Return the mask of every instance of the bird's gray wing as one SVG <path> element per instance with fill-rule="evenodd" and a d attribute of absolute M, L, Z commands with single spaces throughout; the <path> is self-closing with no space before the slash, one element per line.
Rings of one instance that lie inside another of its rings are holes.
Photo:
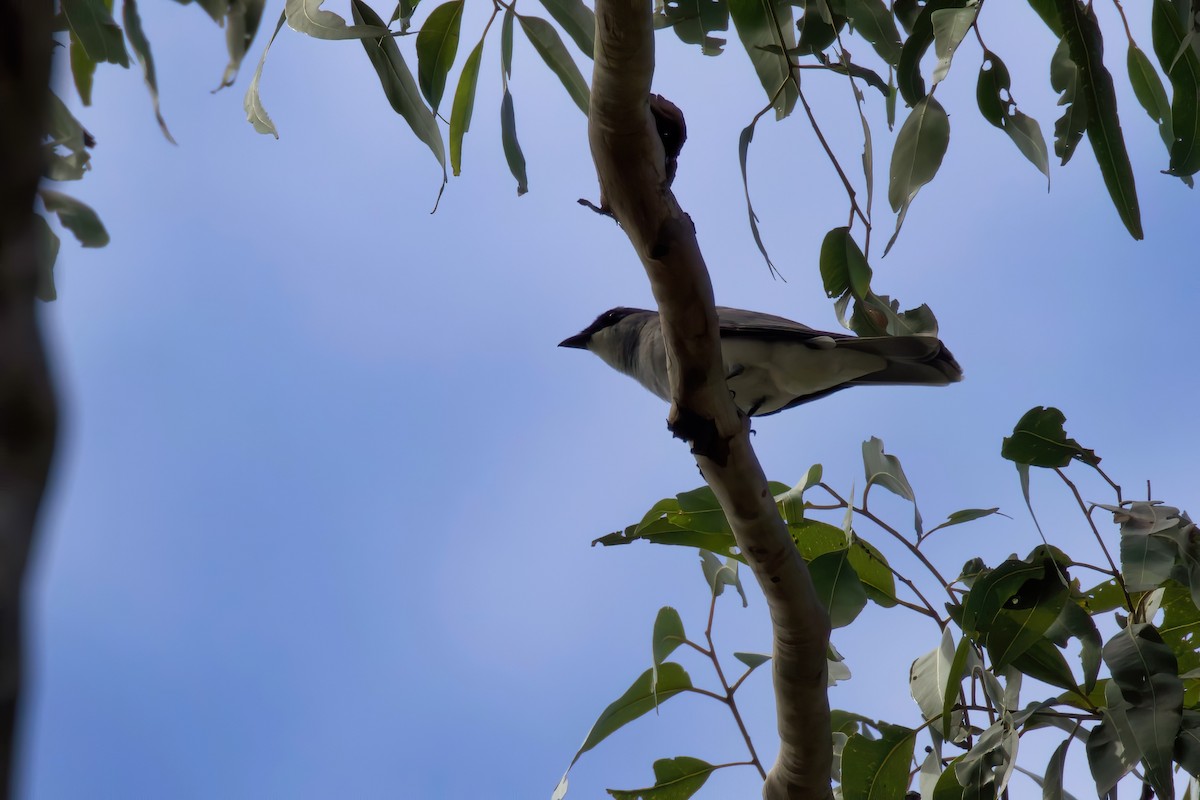
<path fill-rule="evenodd" d="M 829 337 L 833 339 L 853 338 L 843 334 L 820 331 L 800 323 L 781 317 L 760 312 L 724 307 L 717 307 L 721 335 L 727 337 L 752 336 L 770 340 L 789 340 L 805 342 L 818 337 Z"/>

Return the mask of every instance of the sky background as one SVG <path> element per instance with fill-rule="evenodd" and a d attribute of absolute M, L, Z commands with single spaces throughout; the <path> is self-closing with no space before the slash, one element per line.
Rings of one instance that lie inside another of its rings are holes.
<path fill-rule="evenodd" d="M 518 199 L 499 144 L 499 44 L 489 38 L 463 169 L 431 216 L 440 177 L 435 161 L 388 105 L 358 42 L 320 42 L 284 29 L 271 50 L 260 89 L 282 138 L 257 135 L 245 121 L 241 101 L 268 29 L 254 46 L 235 88 L 212 94 L 225 63 L 223 34 L 196 7 L 144 4 L 173 146 L 159 133 L 139 73 L 101 67 L 92 108 L 78 114 L 99 141 L 87 180 L 63 187 L 98 209 L 113 239 L 106 249 L 83 251 L 66 236 L 56 273 L 59 299 L 42 310 L 64 408 L 62 437 L 30 587 L 32 676 L 20 781 L 24 798 L 547 798 L 597 714 L 649 665 L 651 624 L 660 605 L 677 606 L 690 632 L 703 631 L 708 595 L 694 551 L 646 546 L 593 550 L 590 540 L 636 521 L 657 499 L 700 485 L 693 459 L 665 430 L 666 405 L 588 354 L 554 347 L 610 306 L 652 304 L 644 272 L 621 231 L 574 201 L 598 196 L 583 116 L 518 32 L 512 88 L 531 192 Z M 1131 241 L 1113 210 L 1086 140 L 1066 169 L 1052 169 L 1052 192 L 1002 132 L 981 121 L 973 99 L 980 49 L 968 39 L 938 96 L 951 114 L 951 146 L 937 179 L 920 192 L 893 253 L 873 258 L 876 291 L 933 308 L 967 379 L 949 389 L 860 389 L 756 423 L 754 444 L 771 479 L 792 483 L 814 462 L 843 494 L 862 485 L 861 441 L 876 435 L 902 460 L 930 524 L 961 508 L 1000 506 L 1008 515 L 940 532 L 925 549 L 951 575 L 973 554 L 993 564 L 1040 543 L 999 442 L 1030 406 L 1058 405 L 1068 428 L 1134 496 L 1151 479 L 1155 497 L 1186 508 L 1197 485 L 1194 339 L 1196 194 L 1164 175 L 1165 149 L 1123 78 L 1124 40 L 1110 24 L 1109 55 L 1139 190 L 1146 241 Z M 847 217 L 845 196 L 803 115 L 760 123 L 750 155 L 751 189 L 766 243 L 787 282 L 772 279 L 749 234 L 737 158 L 737 134 L 766 101 L 736 39 L 721 58 L 706 58 L 662 31 L 655 88 L 684 109 L 689 133 L 674 190 L 695 221 L 719 301 L 837 329 L 816 268 L 820 240 Z M 573 769 L 571 798 L 650 784 L 653 759 L 685 754 L 720 763 L 744 758 L 734 725 L 711 700 L 683 696 L 603 742 Z M 907 690 L 908 664 L 937 644 L 938 631 L 915 614 L 873 606 L 834 639 L 855 676 L 832 692 L 832 705 L 905 725 L 920 722 Z M 1055 41 L 1029 10 L 989 3 L 981 21 L 989 46 L 1007 60 L 1019 104 L 1050 133 L 1057 114 L 1046 68 Z M 805 90 L 845 167 L 861 188 L 859 123 L 843 77 L 805 73 Z M 1034 501 L 1049 539 L 1083 560 L 1099 560 L 1096 547 L 1054 476 L 1034 475 Z M 770 647 L 764 602 L 751 586 L 749 608 L 722 597 L 715 638 L 722 653 Z M 761 755 L 770 763 L 776 746 L 767 669 L 738 695 Z M 886 205 L 887 132 L 879 97 L 868 95 L 876 154 L 876 252 L 894 224 Z M 702 797 L 754 796 L 758 782 L 751 770 L 721 771 Z M 912 509 L 877 490 L 871 505 L 903 530 Z M 460 59 L 482 31 L 487 5 L 468 3 Z M 1042 772 L 1054 741 L 1023 741 L 1021 765 Z M 877 530 L 858 529 L 913 577 L 918 568 Z M 1072 747 L 1071 790 L 1091 794 L 1082 748 Z M 1087 500 L 1112 502 L 1100 481 L 1078 475 Z M 713 684 L 702 662 L 682 657 L 697 683 Z M 1038 790 L 1017 776 L 1018 798 Z"/>

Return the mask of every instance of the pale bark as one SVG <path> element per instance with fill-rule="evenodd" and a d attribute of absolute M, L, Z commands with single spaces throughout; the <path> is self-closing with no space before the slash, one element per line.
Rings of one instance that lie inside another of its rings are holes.
<path fill-rule="evenodd" d="M 50 73 L 52 4 L 46 0 L 0 0 L 0 137 L 0 798 L 12 794 L 22 670 L 22 597 L 38 511 L 42 501 L 51 462 L 56 429 L 56 405 L 35 308 L 39 240 L 32 223 L 34 198 L 42 170 L 41 145 Z"/>
<path fill-rule="evenodd" d="M 618 219 L 644 265 L 661 313 L 674 401 L 668 423 L 673 433 L 689 441 L 700 469 L 725 510 L 738 543 L 765 594 L 773 625 L 773 664 L 781 749 L 763 790 L 767 799 L 826 800 L 832 796 L 830 784 L 831 742 L 826 672 L 827 614 L 817 598 L 808 570 L 778 513 L 750 441 L 748 419 L 740 417 L 725 386 L 711 282 L 689 217 L 682 211 L 670 189 L 667 166 L 649 102 L 654 63 L 654 34 L 649 0 L 596 0 L 597 33 L 588 135 L 601 189 L 601 207 Z"/>

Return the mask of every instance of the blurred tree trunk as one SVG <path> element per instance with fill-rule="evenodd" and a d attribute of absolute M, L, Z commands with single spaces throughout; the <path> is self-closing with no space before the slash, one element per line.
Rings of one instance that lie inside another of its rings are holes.
<path fill-rule="evenodd" d="M 50 79 L 52 4 L 46 0 L 0 0 L 0 123 L 0 791 L 5 799 L 13 793 L 15 742 L 21 692 L 23 592 L 38 512 L 48 480 L 56 432 L 56 402 L 37 317 L 35 294 L 42 239 L 35 224 L 34 200 L 42 170 L 42 142 Z"/>

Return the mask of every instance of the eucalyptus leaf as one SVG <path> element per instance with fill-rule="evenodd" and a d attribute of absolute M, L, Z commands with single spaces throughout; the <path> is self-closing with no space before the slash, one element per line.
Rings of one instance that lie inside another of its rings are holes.
<path fill-rule="evenodd" d="M 265 7 L 266 0 L 235 0 L 230 5 L 225 19 L 227 51 L 229 55 L 229 61 L 223 74 L 218 89 L 231 86 L 235 80 L 243 60 L 250 48 L 257 33 Z"/>
<path fill-rule="evenodd" d="M 1081 91 L 1079 71 L 1071 57 L 1067 41 L 1064 37 L 1051 58 L 1050 75 L 1052 88 L 1061 94 L 1057 105 L 1065 106 L 1064 113 L 1055 123 L 1055 155 L 1061 159 L 1060 163 L 1065 166 L 1073 155 L 1086 130 L 1089 116 L 1088 96 Z"/>
<path fill-rule="evenodd" d="M 902 798 L 909 783 L 909 766 L 912 760 L 916 733 L 908 728 L 884 723 L 880 727 L 880 739 L 870 739 L 857 733 L 850 736 L 842 752 L 842 793 L 845 798 L 870 798 L 874 800 Z"/>
<path fill-rule="evenodd" d="M 518 15 L 518 20 L 523 30 L 536 50 L 567 90 L 572 99 L 584 114 L 587 115 L 590 99 L 590 90 L 578 67 L 573 60 L 555 29 L 542 18 Z"/>
<path fill-rule="evenodd" d="M 655 783 L 652 787 L 633 790 L 606 790 L 615 800 L 686 800 L 700 790 L 716 767 L 699 759 L 684 756 L 656 760 L 653 764 Z"/>
<path fill-rule="evenodd" d="M 918 536 L 922 536 L 923 522 L 915 499 L 915 495 L 897 456 L 884 454 L 882 439 L 873 437 L 862 444 L 862 454 L 866 478 L 865 495 L 870 486 L 878 484 L 895 494 L 913 503 L 914 511 L 914 527 Z"/>
<path fill-rule="evenodd" d="M 161 113 L 155 67 L 148 40 L 143 29 L 135 0 L 123 0 L 123 20 L 125 24 L 125 33 L 143 69 L 144 80 L 151 96 L 156 119 L 165 137 L 174 145 L 175 141 L 169 131 Z"/>
<path fill-rule="evenodd" d="M 878 55 L 888 64 L 894 67 L 898 62 L 901 51 L 900 37 L 894 19 L 887 6 L 882 0 L 843 0 L 843 12 L 849 19 L 853 29 L 872 45 Z"/>
<path fill-rule="evenodd" d="M 831 626 L 836 629 L 851 624 L 866 605 L 867 595 L 862 583 L 850 562 L 848 549 L 822 554 L 809 562 L 809 569 L 816 594 L 829 613 Z"/>
<path fill-rule="evenodd" d="M 243 104 L 248 120 L 257 132 L 272 135 L 277 139 L 279 138 L 277 130 L 262 104 L 259 91 L 259 83 L 268 52 L 286 19 L 286 12 L 281 12 L 274 31 L 263 51 L 244 98 Z"/>
<path fill-rule="evenodd" d="M 798 97 L 798 90 L 786 53 L 796 46 L 792 6 L 783 0 L 729 0 L 729 11 L 737 32 L 765 91 L 776 112 L 776 119 L 780 120 L 790 115 Z M 773 46 L 779 49 L 775 54 L 764 49 Z"/>
<path fill-rule="evenodd" d="M 364 38 L 361 42 L 368 57 L 378 76 L 385 95 L 393 109 L 405 119 L 413 133 L 430 148 L 442 169 L 444 187 L 446 181 L 445 156 L 444 144 L 434 115 L 422 102 L 419 89 L 394 39 L 390 35 L 377 40 Z M 357 27 L 364 29 L 381 27 L 382 21 L 370 6 L 361 0 L 351 0 L 351 11 Z"/>
<path fill-rule="evenodd" d="M 1079 71 L 1079 89 L 1087 99 L 1088 107 L 1087 135 L 1112 201 L 1122 221 L 1133 238 L 1141 240 L 1143 235 L 1135 183 L 1119 120 L 1115 93 L 1111 76 L 1103 63 L 1103 42 L 1101 30 L 1091 6 L 1085 6 L 1078 0 L 1055 0 L 1072 60 Z"/>
<path fill-rule="evenodd" d="M 1101 459 L 1091 450 L 1083 447 L 1075 440 L 1067 437 L 1064 427 L 1065 416 L 1058 408 L 1037 406 L 1025 413 L 1014 428 L 1013 435 L 1002 440 L 1001 457 L 1017 463 L 1046 468 L 1059 468 L 1067 466 L 1074 459 L 1092 466 L 1098 465 Z"/>
<path fill-rule="evenodd" d="M 515 120 L 515 110 L 511 94 L 505 86 L 502 100 L 501 113 L 501 122 L 502 144 L 505 155 L 510 171 L 517 182 L 517 192 L 518 196 L 525 194 L 528 190 L 528 181 L 526 171 L 526 163 L 517 138 Z"/>
<path fill-rule="evenodd" d="M 360 24 L 348 26 L 343 18 L 336 13 L 320 8 L 326 0 L 286 0 L 285 11 L 288 24 L 293 30 L 316 38 L 337 40 L 344 39 L 376 39 L 390 37 L 390 33 L 384 25 Z M 360 0 L 354 5 L 366 7 Z M 378 18 L 372 10 L 371 16 Z M 365 19 L 369 15 L 363 14 Z"/>
<path fill-rule="evenodd" d="M 484 42 L 482 38 L 466 59 L 453 100 L 449 127 L 450 159 L 453 175 L 458 176 L 461 170 L 462 147 L 463 137 L 469 129 L 473 109 Z"/>
<path fill-rule="evenodd" d="M 1168 172 L 1173 175 L 1190 176 L 1200 170 L 1200 56 L 1195 47 L 1187 46 L 1189 36 L 1196 38 L 1196 29 L 1187 30 L 1169 0 L 1153 0 L 1152 21 L 1152 36 L 1154 50 L 1170 81 L 1173 94 L 1171 107 L 1173 141 L 1170 148 L 1170 163 Z"/>
<path fill-rule="evenodd" d="M 931 95 L 916 103 L 897 135 L 890 168 L 888 196 L 892 208 L 898 215 L 896 228 L 884 252 L 889 251 L 898 236 L 908 209 L 920 188 L 933 179 L 939 168 L 948 147 L 950 130 L 948 117 L 943 107 Z"/>
<path fill-rule="evenodd" d="M 749 193 L 747 163 L 749 146 L 753 139 L 754 132 L 758 117 L 742 130 L 739 136 L 739 161 L 742 177 L 749 222 L 753 238 L 771 273 L 776 275 L 777 271 L 772 262 L 763 242 L 758 225 L 758 219 L 754 211 Z"/>
<path fill-rule="evenodd" d="M 582 52 L 590 58 L 594 57 L 595 17 L 594 12 L 580 0 L 539 0 L 552 17 L 572 39 Z"/>
<path fill-rule="evenodd" d="M 444 92 L 447 75 L 454 62 L 458 48 L 464 0 L 449 0 L 433 10 L 417 34 L 416 49 L 418 60 L 418 82 L 422 93 L 435 113 L 439 106 Z"/>
<path fill-rule="evenodd" d="M 110 5 L 103 0 L 60 0 L 60 7 L 69 27 L 72 40 L 77 41 L 90 61 L 97 63 L 113 63 L 128 68 L 129 60 L 121 29 L 112 18 Z"/>
<path fill-rule="evenodd" d="M 94 248 L 103 247 L 109 243 L 109 236 L 98 216 L 92 208 L 79 200 L 62 193 L 45 188 L 41 188 L 38 193 L 47 211 L 55 214 L 63 226 L 72 233 L 83 247 Z"/>
<path fill-rule="evenodd" d="M 930 80 L 935 86 L 947 76 L 955 52 L 975 21 L 978 7 L 974 5 L 969 5 L 963 8 L 956 9 L 952 8 L 935 10 L 931 15 L 931 22 L 935 43 L 935 54 L 938 59 Z"/>

